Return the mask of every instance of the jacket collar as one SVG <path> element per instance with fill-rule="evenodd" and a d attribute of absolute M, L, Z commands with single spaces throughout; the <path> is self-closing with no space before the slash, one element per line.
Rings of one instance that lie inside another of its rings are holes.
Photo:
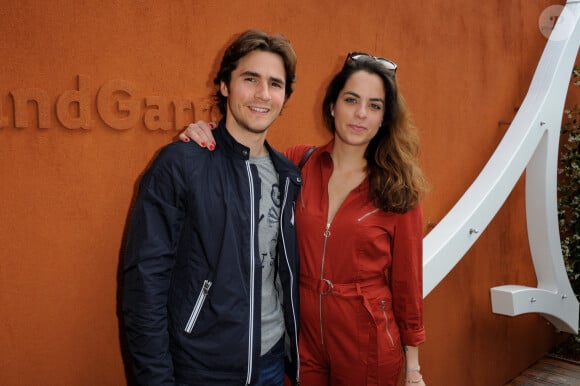
<path fill-rule="evenodd" d="M 215 136 L 216 141 L 219 145 L 225 149 L 227 154 L 240 159 L 248 160 L 250 155 L 250 149 L 244 145 L 236 141 L 232 135 L 228 131 L 225 126 L 225 119 L 221 119 L 217 127 L 212 134 Z"/>
<path fill-rule="evenodd" d="M 301 185 L 302 183 L 301 174 L 299 168 L 287 158 L 282 154 L 275 149 L 271 147 L 267 141 L 265 143 L 266 150 L 267 149 L 273 164 L 281 178 L 288 177 L 292 180 L 294 184 Z"/>
<path fill-rule="evenodd" d="M 217 128 L 212 132 L 218 144 L 226 153 L 229 156 L 237 158 L 241 160 L 249 160 L 250 156 L 250 149 L 246 146 L 236 141 L 234 137 L 229 133 L 225 126 L 225 118 L 220 120 Z M 270 156 L 276 170 L 280 175 L 282 177 L 288 176 L 297 184 L 301 185 L 301 178 L 299 169 L 290 161 L 279 152 L 270 146 L 266 140 L 265 142 L 265 146 Z"/>

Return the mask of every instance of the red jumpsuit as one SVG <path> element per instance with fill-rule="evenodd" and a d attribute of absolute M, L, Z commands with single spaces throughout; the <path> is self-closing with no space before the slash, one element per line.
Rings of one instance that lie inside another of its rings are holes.
<path fill-rule="evenodd" d="M 301 260 L 300 267 L 300 380 L 302 386 L 379 386 L 396 385 L 404 362 L 402 345 L 418 345 L 426 339 L 422 319 L 422 215 L 420 206 L 402 215 L 377 209 L 369 200 L 367 179 L 349 194 L 338 210 L 331 224 L 327 224 L 328 198 L 327 186 L 333 167 L 330 153 L 333 145 L 332 141 L 314 152 L 302 170 L 304 184 L 296 206 L 296 222 Z M 286 153 L 297 165 L 308 147 L 298 145 Z"/>

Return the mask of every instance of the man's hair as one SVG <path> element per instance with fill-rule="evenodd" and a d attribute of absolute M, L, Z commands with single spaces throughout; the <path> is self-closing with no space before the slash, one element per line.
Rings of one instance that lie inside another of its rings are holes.
<path fill-rule="evenodd" d="M 227 48 L 223 56 L 219 70 L 214 80 L 214 84 L 218 86 L 218 90 L 215 95 L 217 100 L 217 104 L 221 113 L 225 115 L 227 108 L 227 99 L 220 91 L 219 87 L 222 80 L 229 88 L 232 72 L 237 68 L 239 60 L 247 55 L 251 52 L 257 50 L 273 53 L 279 55 L 283 61 L 286 74 L 285 91 L 286 100 L 290 97 L 293 91 L 293 84 L 295 81 L 295 75 L 297 58 L 294 50 L 288 39 L 282 35 L 278 34 L 269 35 L 262 31 L 258 30 L 249 30 L 244 32 L 232 43 Z"/>

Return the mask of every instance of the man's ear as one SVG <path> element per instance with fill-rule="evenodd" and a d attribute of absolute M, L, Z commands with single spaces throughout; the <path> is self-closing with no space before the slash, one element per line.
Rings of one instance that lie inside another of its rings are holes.
<path fill-rule="evenodd" d="M 220 84 L 220 90 L 221 94 L 225 97 L 228 97 L 229 95 L 228 88 L 227 84 L 223 81 L 221 81 Z"/>

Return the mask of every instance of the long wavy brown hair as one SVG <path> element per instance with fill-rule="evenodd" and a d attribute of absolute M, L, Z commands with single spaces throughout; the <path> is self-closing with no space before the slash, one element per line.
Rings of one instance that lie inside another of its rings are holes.
<path fill-rule="evenodd" d="M 403 98 L 398 91 L 394 71 L 388 69 L 374 58 L 370 57 L 353 60 L 347 60 L 339 73 L 334 76 L 327 89 L 323 104 L 323 113 L 324 121 L 328 129 L 334 134 L 336 129 L 331 111 L 347 81 L 355 72 L 362 71 L 377 75 L 382 79 L 386 93 L 385 98 L 385 109 L 382 123 L 376 135 L 370 142 L 366 150 L 365 155 L 370 186 L 370 198 L 378 208 L 387 211 L 403 213 L 417 206 L 427 188 L 427 183 L 419 164 L 419 141 L 418 132 L 410 117 Z"/>

